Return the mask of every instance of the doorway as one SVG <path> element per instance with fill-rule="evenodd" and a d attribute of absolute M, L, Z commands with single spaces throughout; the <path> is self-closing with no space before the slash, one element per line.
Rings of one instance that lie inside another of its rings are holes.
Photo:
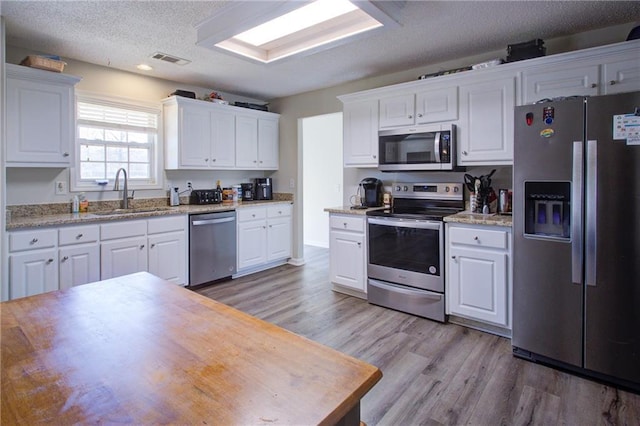
<path fill-rule="evenodd" d="M 341 206 L 343 198 L 343 171 L 342 148 L 343 137 L 342 112 L 305 118 L 301 119 L 302 127 L 302 178 L 304 199 L 303 212 L 303 245 L 308 245 L 329 248 L 329 216 L 324 208 Z"/>

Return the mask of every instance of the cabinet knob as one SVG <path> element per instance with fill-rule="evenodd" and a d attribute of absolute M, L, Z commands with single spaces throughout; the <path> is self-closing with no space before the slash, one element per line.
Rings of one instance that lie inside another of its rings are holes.
<path fill-rule="evenodd" d="M 156 244 L 154 243 L 150 245 L 150 248 L 153 249 L 154 248 Z"/>
<path fill-rule="evenodd" d="M 450 257 L 454 260 L 457 258 L 455 257 L 457 256 L 453 255 Z"/>
<path fill-rule="evenodd" d="M 255 214 L 252 214 L 252 217 L 255 217 Z"/>
<path fill-rule="evenodd" d="M 50 264 L 55 260 L 51 258 L 47 260 L 46 263 L 46 264 Z"/>
<path fill-rule="evenodd" d="M 77 239 L 81 239 L 83 236 L 83 234 L 81 233 L 77 235 L 76 238 Z"/>
<path fill-rule="evenodd" d="M 33 238 L 30 243 L 33 244 L 37 243 L 38 242 L 38 238 Z"/>
<path fill-rule="evenodd" d="M 144 249 L 145 245 L 143 243 L 141 246 L 140 244 L 140 249 Z"/>
<path fill-rule="evenodd" d="M 596 83 L 592 83 L 591 86 L 591 88 L 596 88 L 597 86 L 597 84 Z"/>
<path fill-rule="evenodd" d="M 345 223 L 347 222 L 343 223 L 344 228 L 347 228 L 347 223 Z"/>
<path fill-rule="evenodd" d="M 373 159 L 376 159 L 378 157 L 375 155 L 373 155 Z"/>
<path fill-rule="evenodd" d="M 474 240 L 477 241 L 479 240 L 479 237 L 478 236 L 474 236 Z"/>
<path fill-rule="evenodd" d="M 611 80 L 610 83 L 610 85 L 615 85 L 616 83 L 616 81 L 615 80 Z"/>
<path fill-rule="evenodd" d="M 269 228 L 272 228 L 272 225 L 269 225 Z"/>
<path fill-rule="evenodd" d="M 257 160 L 253 160 L 253 163 L 257 163 Z"/>
<path fill-rule="evenodd" d="M 68 260 L 68 256 L 64 256 L 61 260 L 63 262 L 64 262 Z"/>
<path fill-rule="evenodd" d="M 213 157 L 212 162 L 216 162 L 216 159 L 214 158 Z"/>
<path fill-rule="evenodd" d="M 63 155 L 63 157 L 69 157 L 70 154 L 68 152 L 64 152 Z"/>
<path fill-rule="evenodd" d="M 468 152 L 466 151 L 462 151 L 463 156 L 464 155 L 468 155 Z"/>
<path fill-rule="evenodd" d="M 419 118 L 423 117 L 423 114 L 419 113 L 418 116 Z"/>
<path fill-rule="evenodd" d="M 266 226 L 262 226 L 263 229 L 266 229 Z"/>
<path fill-rule="evenodd" d="M 207 158 L 205 158 L 205 162 L 208 162 L 210 160 Z"/>
<path fill-rule="evenodd" d="M 361 242 L 357 242 L 358 247 L 360 248 L 362 244 Z"/>

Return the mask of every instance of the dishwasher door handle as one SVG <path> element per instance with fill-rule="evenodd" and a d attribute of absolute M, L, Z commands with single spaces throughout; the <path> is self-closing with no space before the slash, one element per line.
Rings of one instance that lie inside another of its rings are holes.
<path fill-rule="evenodd" d="M 202 220 L 198 220 L 192 221 L 192 225 L 195 226 L 226 223 L 235 221 L 235 217 L 229 217 L 225 218 L 215 219 Z"/>

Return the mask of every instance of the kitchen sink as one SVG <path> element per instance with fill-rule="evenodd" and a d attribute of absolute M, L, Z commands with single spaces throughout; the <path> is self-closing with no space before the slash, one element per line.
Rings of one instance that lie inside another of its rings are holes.
<path fill-rule="evenodd" d="M 92 212 L 92 214 L 100 216 L 121 215 L 126 214 L 130 214 L 145 213 L 163 211 L 170 210 L 172 207 L 155 207 L 151 208 L 141 208 L 117 209 L 102 211 Z"/>

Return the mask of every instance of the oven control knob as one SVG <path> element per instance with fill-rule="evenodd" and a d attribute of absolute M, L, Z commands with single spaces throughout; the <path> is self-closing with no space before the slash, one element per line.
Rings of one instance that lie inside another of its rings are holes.
<path fill-rule="evenodd" d="M 454 193 L 459 191 L 459 187 L 455 186 L 457 187 L 453 187 L 453 189 Z"/>
<path fill-rule="evenodd" d="M 407 192 L 409 190 L 408 186 L 404 185 L 406 186 L 403 186 L 403 191 Z"/>
<path fill-rule="evenodd" d="M 445 192 L 450 192 L 450 187 L 448 186 L 445 187 Z"/>
<path fill-rule="evenodd" d="M 399 185 L 396 186 L 396 191 L 401 191 L 401 186 Z"/>

